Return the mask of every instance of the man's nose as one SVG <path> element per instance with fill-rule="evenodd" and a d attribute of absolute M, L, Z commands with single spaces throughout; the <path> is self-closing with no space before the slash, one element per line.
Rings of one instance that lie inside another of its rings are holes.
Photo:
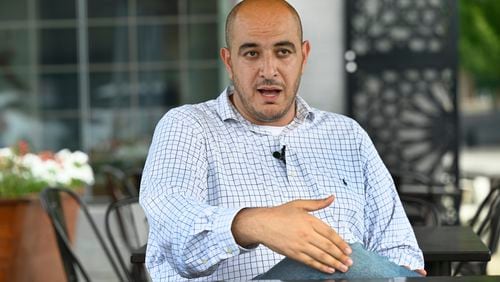
<path fill-rule="evenodd" d="M 263 78 L 267 79 L 271 79 L 277 77 L 278 75 L 276 60 L 276 59 L 271 56 L 265 56 L 263 59 L 262 64 L 260 70 L 260 76 Z"/>

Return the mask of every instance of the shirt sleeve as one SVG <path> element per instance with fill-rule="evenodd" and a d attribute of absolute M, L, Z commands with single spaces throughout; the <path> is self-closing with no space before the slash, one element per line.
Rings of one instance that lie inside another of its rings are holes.
<path fill-rule="evenodd" d="M 246 251 L 237 245 L 231 231 L 231 225 L 234 218 L 241 208 L 226 208 L 219 206 L 212 206 L 207 204 L 207 164 L 205 141 L 202 128 L 195 119 L 179 111 L 171 110 L 157 125 L 143 172 L 140 195 L 140 203 L 146 214 L 150 228 L 146 258 L 146 263 L 151 276 L 162 276 L 165 269 L 173 269 L 180 275 L 187 278 L 191 278 L 209 275 L 215 271 L 220 262 Z"/>
<path fill-rule="evenodd" d="M 414 270 L 424 268 L 423 255 L 418 245 L 412 228 L 407 217 L 395 188 L 394 183 L 390 174 L 377 152 L 367 133 L 360 128 L 359 133 L 361 142 L 360 147 L 366 193 L 365 227 L 364 244 L 368 250 L 374 251 L 399 265 L 407 266 Z"/>

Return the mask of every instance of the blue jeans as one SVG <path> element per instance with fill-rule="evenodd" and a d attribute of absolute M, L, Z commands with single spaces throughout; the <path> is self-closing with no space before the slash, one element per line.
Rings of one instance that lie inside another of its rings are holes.
<path fill-rule="evenodd" d="M 298 262 L 288 258 L 282 260 L 268 271 L 254 278 L 254 280 L 278 279 L 279 280 L 311 280 L 342 279 L 378 278 L 411 277 L 420 277 L 419 274 L 404 267 L 391 262 L 386 258 L 375 253 L 365 250 L 360 243 L 355 243 L 350 245 L 352 249 L 351 259 L 353 260 L 353 264 L 346 273 L 338 271 L 332 274 L 324 273 Z"/>

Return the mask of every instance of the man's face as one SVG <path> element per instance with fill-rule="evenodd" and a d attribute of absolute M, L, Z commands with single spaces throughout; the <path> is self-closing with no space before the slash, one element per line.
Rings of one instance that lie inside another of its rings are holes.
<path fill-rule="evenodd" d="M 232 96 L 232 102 L 243 117 L 255 124 L 262 125 L 284 126 L 290 123 L 295 115 L 295 98 L 299 87 L 300 81 L 309 52 L 310 47 L 308 42 L 301 43 L 298 21 L 287 9 L 269 10 L 262 7 L 255 9 L 241 9 L 233 24 L 230 46 L 221 50 L 221 56 L 235 88 L 235 92 Z"/>

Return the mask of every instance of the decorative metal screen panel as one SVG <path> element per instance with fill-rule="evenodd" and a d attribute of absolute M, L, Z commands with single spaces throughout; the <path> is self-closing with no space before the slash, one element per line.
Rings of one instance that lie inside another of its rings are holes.
<path fill-rule="evenodd" d="M 439 202 L 444 211 L 443 218 L 446 223 L 452 224 L 457 222 L 460 196 L 458 185 L 458 124 L 457 93 L 457 3 L 453 0 L 379 0 L 346 0 L 345 4 L 346 8 L 346 39 L 345 66 L 347 77 L 348 113 L 365 128 L 373 140 L 382 158 L 397 181 L 399 192 L 404 193 L 414 192 L 424 194 Z"/>

